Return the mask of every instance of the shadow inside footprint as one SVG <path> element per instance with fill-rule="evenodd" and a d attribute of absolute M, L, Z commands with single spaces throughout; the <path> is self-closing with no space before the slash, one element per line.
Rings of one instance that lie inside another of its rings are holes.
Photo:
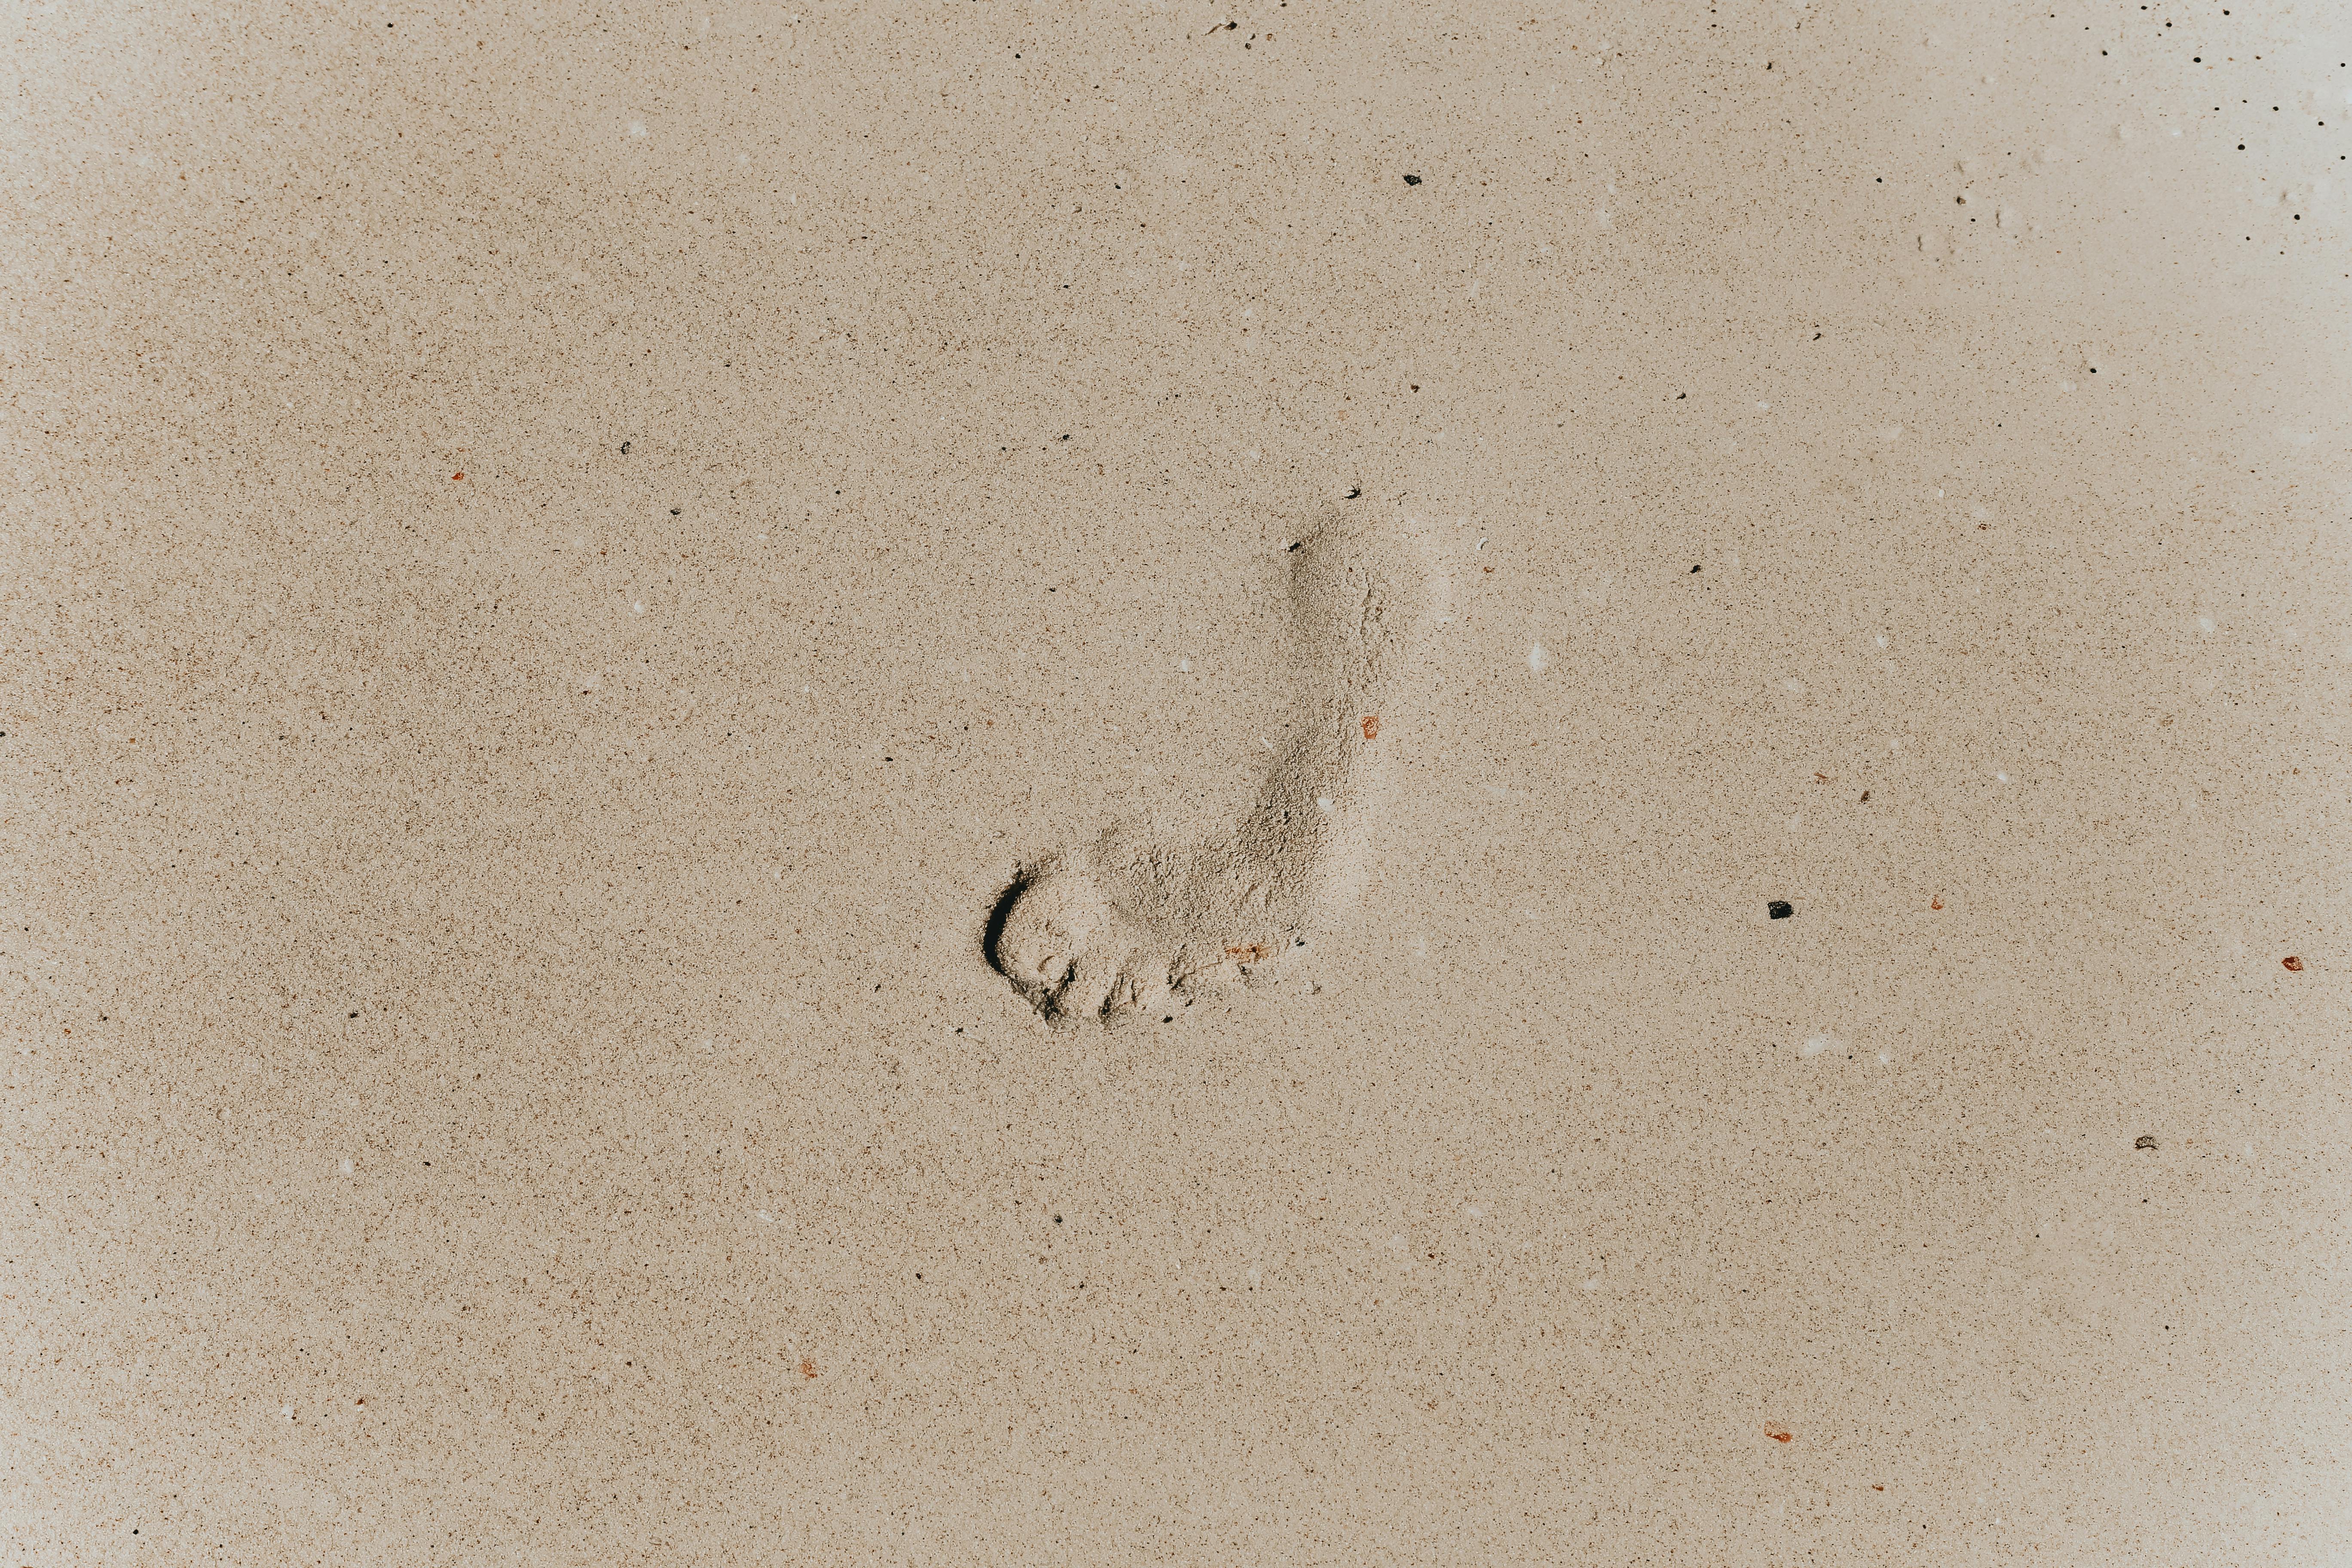
<path fill-rule="evenodd" d="M 1015 876 L 992 906 L 982 932 L 982 953 L 991 967 L 1008 979 L 1012 978 L 1003 949 L 1003 939 L 1011 912 L 1029 884 L 1029 877 L 1025 873 Z"/>

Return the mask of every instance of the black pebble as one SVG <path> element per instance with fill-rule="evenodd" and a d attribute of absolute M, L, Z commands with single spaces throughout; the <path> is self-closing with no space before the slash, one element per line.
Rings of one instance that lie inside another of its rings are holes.
<path fill-rule="evenodd" d="M 1422 183 L 1422 176 L 1408 174 L 1402 176 L 1404 181 L 1407 184 L 1416 186 Z"/>
<path fill-rule="evenodd" d="M 630 452 L 632 444 L 630 441 L 624 441 L 621 445 L 619 450 L 622 455 L 626 455 Z"/>
<path fill-rule="evenodd" d="M 2158 1147 L 2157 1141 L 2152 1135 L 2143 1134 L 2135 1139 L 2134 1149 L 2138 1150 L 2152 1150 Z"/>
<path fill-rule="evenodd" d="M 1350 500 L 1359 499 L 1362 493 L 1360 487 L 1352 487 L 1345 499 Z"/>
<path fill-rule="evenodd" d="M 1770 919 L 1777 920 L 1790 918 L 1793 914 L 1793 907 L 1790 902 L 1784 900 L 1769 900 L 1768 904 L 1768 914 Z"/>
<path fill-rule="evenodd" d="M 670 509 L 670 515 L 674 516 L 677 516 L 681 514 L 681 509 Z"/>
<path fill-rule="evenodd" d="M 1702 569 L 1700 564 L 1694 564 L 1691 570 L 1691 574 L 1698 574 Z"/>

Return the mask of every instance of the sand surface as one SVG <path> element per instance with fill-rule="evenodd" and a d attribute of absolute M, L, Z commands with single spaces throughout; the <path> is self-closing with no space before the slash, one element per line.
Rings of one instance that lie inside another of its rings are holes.
<path fill-rule="evenodd" d="M 2352 13 L 2322 5 L 1619 4 L 1604 7 L 832 5 L 14 6 L 0 230 L 0 900 L 8 1093 L 0 1205 L 0 1516 L 11 1563 L 2339 1563 L 2352 1558 L 2346 1149 L 2352 326 Z"/>

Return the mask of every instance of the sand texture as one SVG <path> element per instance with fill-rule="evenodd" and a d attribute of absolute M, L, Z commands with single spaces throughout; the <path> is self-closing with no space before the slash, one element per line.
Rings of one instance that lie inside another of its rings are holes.
<path fill-rule="evenodd" d="M 2347 755 L 2352 731 L 2352 9 L 2325 5 L 1616 4 L 1601 9 L 1260 5 L 146 6 L 12 8 L 0 216 L 0 1022 L 8 1074 L 0 1171 L 0 1564 L 2339 1564 L 2352 1560 Z"/>

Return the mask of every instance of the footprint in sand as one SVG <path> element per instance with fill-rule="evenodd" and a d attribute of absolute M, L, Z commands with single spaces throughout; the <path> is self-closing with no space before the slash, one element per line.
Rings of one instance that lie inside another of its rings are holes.
<path fill-rule="evenodd" d="M 1024 865 L 994 906 L 982 942 L 987 959 L 1050 1024 L 1159 1016 L 1173 1000 L 1212 982 L 1240 979 L 1302 944 L 1309 923 L 1355 893 L 1384 780 L 1378 716 L 1432 609 L 1431 552 L 1406 523 L 1359 524 L 1337 516 L 1289 545 L 1286 558 L 1297 638 L 1294 739 L 1276 754 L 1253 805 L 1229 835 L 1190 847 L 1134 844 L 1115 828 L 1088 848 Z"/>

